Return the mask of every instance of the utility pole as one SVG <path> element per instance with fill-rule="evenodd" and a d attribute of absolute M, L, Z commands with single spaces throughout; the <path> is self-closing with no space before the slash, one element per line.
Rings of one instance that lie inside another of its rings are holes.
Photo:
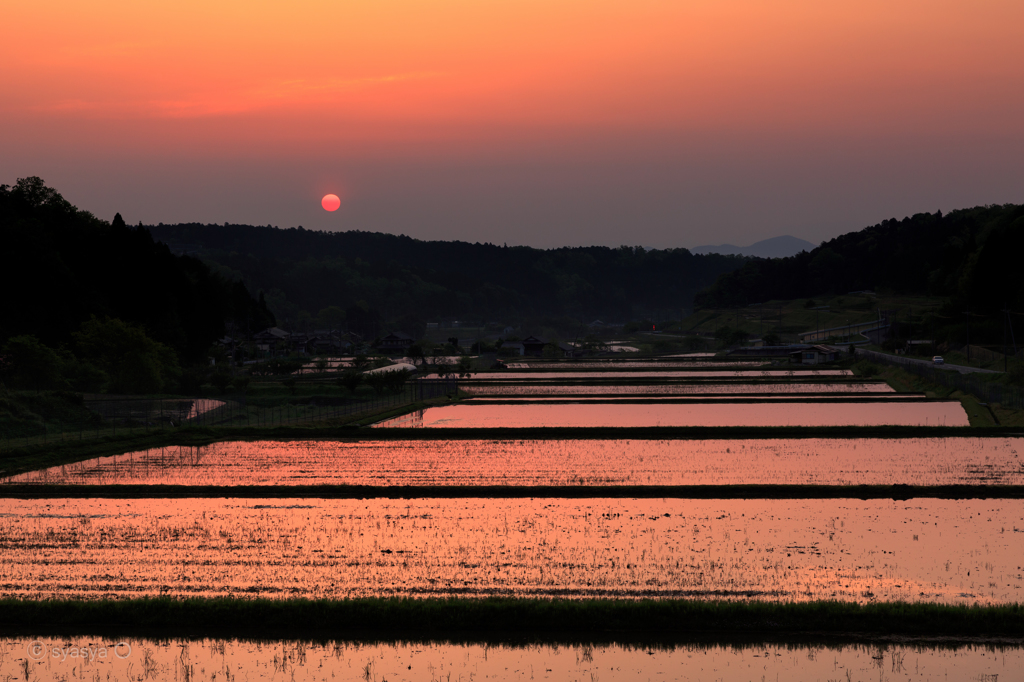
<path fill-rule="evenodd" d="M 969 304 L 968 306 L 968 310 L 963 313 L 966 315 L 967 321 L 967 327 L 966 331 L 967 341 L 967 361 L 970 366 L 970 342 L 969 327 L 970 317 Z"/>
<path fill-rule="evenodd" d="M 1011 314 L 1009 310 L 1007 310 L 1007 317 L 1010 334 L 1010 340 L 1013 345 L 1015 357 L 1017 353 L 1017 350 L 1012 323 L 1012 317 L 1010 317 Z"/>
<path fill-rule="evenodd" d="M 1009 311 L 1008 307 L 1002 311 L 1004 315 L 1004 375 L 1008 370 L 1008 359 L 1007 336 L 1007 320 L 1009 316 Z"/>

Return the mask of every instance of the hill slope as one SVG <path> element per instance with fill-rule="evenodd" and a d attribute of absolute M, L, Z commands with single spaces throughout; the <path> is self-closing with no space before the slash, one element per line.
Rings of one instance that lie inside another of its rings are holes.
<path fill-rule="evenodd" d="M 169 244 L 191 244 L 203 259 L 222 268 L 222 272 L 241 278 L 252 291 L 265 290 L 269 307 L 288 325 L 304 312 L 313 315 L 330 305 L 344 308 L 361 301 L 393 321 L 404 315 L 514 321 L 527 317 L 548 316 L 625 319 L 658 311 L 672 311 L 675 320 L 697 291 L 712 284 L 719 275 L 743 265 L 742 258 L 717 255 L 693 255 L 687 249 L 653 250 L 629 247 L 587 247 L 544 250 L 465 242 L 425 241 L 395 235 L 356 231 L 335 233 L 243 225 L 178 224 L 150 226 L 154 237 Z"/>
<path fill-rule="evenodd" d="M 110 224 L 74 207 L 39 178 L 23 178 L 14 186 L 0 185 L 0 226 L 5 242 L 0 254 L 0 284 L 7 293 L 0 335 L 0 346 L 9 338 L 27 333 L 52 346 L 69 345 L 73 333 L 92 316 L 116 318 L 140 326 L 154 339 L 171 347 L 185 360 L 202 361 L 210 344 L 223 334 L 226 319 L 273 321 L 241 285 L 222 280 L 198 259 L 173 256 L 165 245 L 155 243 L 146 228 L 129 228 L 118 215 Z"/>
<path fill-rule="evenodd" d="M 922 213 L 900 220 L 891 219 L 858 232 L 844 234 L 808 252 L 781 259 L 747 261 L 740 269 L 722 276 L 709 290 L 700 293 L 694 302 L 700 307 L 742 306 L 773 299 L 789 299 L 869 289 L 887 289 L 895 292 L 944 296 L 977 312 L 993 311 L 1006 306 L 1024 308 L 1024 280 L 1018 274 L 1020 254 L 1024 252 L 1024 206 L 1011 204 L 971 208 L 943 214 Z"/>
<path fill-rule="evenodd" d="M 726 255 L 736 255 L 761 258 L 780 258 L 792 256 L 804 251 L 814 250 L 815 245 L 805 240 L 788 235 L 784 235 L 759 241 L 749 246 L 740 247 L 729 244 L 714 246 L 709 245 L 696 247 L 690 250 L 695 254 L 707 254 L 712 253 Z"/>

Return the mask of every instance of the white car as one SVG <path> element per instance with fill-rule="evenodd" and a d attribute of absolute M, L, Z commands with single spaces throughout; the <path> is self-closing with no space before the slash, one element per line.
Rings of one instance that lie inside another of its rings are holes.
<path fill-rule="evenodd" d="M 940 365 L 944 364 L 944 360 L 942 356 L 934 356 L 932 360 L 933 364 Z"/>

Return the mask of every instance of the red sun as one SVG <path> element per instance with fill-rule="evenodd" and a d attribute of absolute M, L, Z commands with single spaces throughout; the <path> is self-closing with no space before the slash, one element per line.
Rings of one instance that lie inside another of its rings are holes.
<path fill-rule="evenodd" d="M 321 204 L 326 211 L 332 212 L 337 210 L 341 204 L 340 198 L 334 194 L 327 194 L 322 199 Z"/>

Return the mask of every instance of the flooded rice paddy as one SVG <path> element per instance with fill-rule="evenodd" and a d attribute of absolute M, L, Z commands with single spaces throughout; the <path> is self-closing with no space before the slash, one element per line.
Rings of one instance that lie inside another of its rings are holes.
<path fill-rule="evenodd" d="M 653 359 L 613 359 L 596 359 L 584 361 L 559 361 L 525 362 L 515 363 L 517 368 L 547 370 L 559 369 L 566 370 L 603 371 L 609 369 L 632 369 L 653 368 L 668 369 L 675 368 L 679 369 L 700 368 L 746 368 L 770 365 L 770 363 L 759 360 L 715 360 L 711 359 L 693 360 L 682 360 L 678 358 Z"/>
<path fill-rule="evenodd" d="M 253 485 L 481 486 L 638 485 L 801 485 L 1024 485 L 1024 438 L 957 438 L 873 439 L 589 440 L 485 440 L 369 441 L 347 442 L 324 440 L 228 442 L 199 446 L 172 446 L 95 459 L 9 477 L 0 483 L 42 484 Z"/>
<path fill-rule="evenodd" d="M 691 395 L 722 394 L 784 395 L 798 393 L 827 393 L 844 394 L 885 393 L 898 396 L 888 384 L 869 382 L 815 383 L 682 383 L 651 385 L 571 385 L 545 384 L 537 385 L 509 384 L 473 385 L 460 388 L 473 397 L 481 396 L 590 395 Z"/>
<path fill-rule="evenodd" d="M 823 394 L 788 394 L 778 395 L 756 394 L 732 394 L 650 395 L 616 395 L 612 394 L 573 396 L 542 396 L 518 395 L 473 397 L 468 404 L 497 403 L 559 402 L 564 403 L 607 402 L 652 402 L 688 404 L 714 402 L 718 401 L 747 403 L 780 401 L 789 402 L 815 400 L 825 402 L 888 402 L 909 400 L 923 402 L 927 400 L 925 394 L 898 393 L 878 394 L 844 394 L 827 393 Z"/>
<path fill-rule="evenodd" d="M 923 403 L 823 403 L 817 402 L 774 404 L 769 403 L 735 404 L 610 404 L 595 403 L 575 404 L 467 404 L 432 407 L 378 423 L 375 427 L 482 428 L 715 426 L 867 426 L 900 425 L 969 426 L 968 416 L 958 401 L 936 401 Z"/>
<path fill-rule="evenodd" d="M 472 597 L 499 595 L 526 597 L 694 597 L 767 600 L 920 601 L 959 604 L 1001 604 L 1024 601 L 1024 501 L 1018 500 L 687 500 L 561 499 L 271 500 L 203 499 L 175 500 L 20 500 L 0 499 L 0 597 L 97 599 L 163 595 L 206 597 L 222 596 L 338 598 L 363 596 Z"/>
<path fill-rule="evenodd" d="M 472 374 L 469 378 L 459 380 L 464 382 L 485 381 L 552 380 L 572 380 L 577 379 L 588 380 L 665 379 L 741 378 L 752 379 L 806 377 L 846 377 L 853 376 L 851 370 L 776 370 L 661 370 L 650 370 L 618 371 L 580 371 L 576 372 L 562 371 L 514 371 L 484 372 Z M 425 378 L 437 378 L 436 373 Z"/>
<path fill-rule="evenodd" d="M 440 682 L 483 680 L 621 681 L 678 679 L 747 682 L 754 680 L 831 680 L 908 682 L 912 680 L 973 680 L 987 682 L 1024 680 L 1024 649 L 1018 646 L 969 643 L 956 646 L 916 643 L 781 645 L 776 643 L 656 645 L 590 644 L 561 645 L 540 643 L 519 646 L 476 644 L 275 640 L 114 638 L 95 636 L 52 638 L 44 636 L 0 639 L 0 680 L 51 679 L 117 682 L 132 680 L 199 680 L 270 679 L 318 682 L 338 681 Z"/>

